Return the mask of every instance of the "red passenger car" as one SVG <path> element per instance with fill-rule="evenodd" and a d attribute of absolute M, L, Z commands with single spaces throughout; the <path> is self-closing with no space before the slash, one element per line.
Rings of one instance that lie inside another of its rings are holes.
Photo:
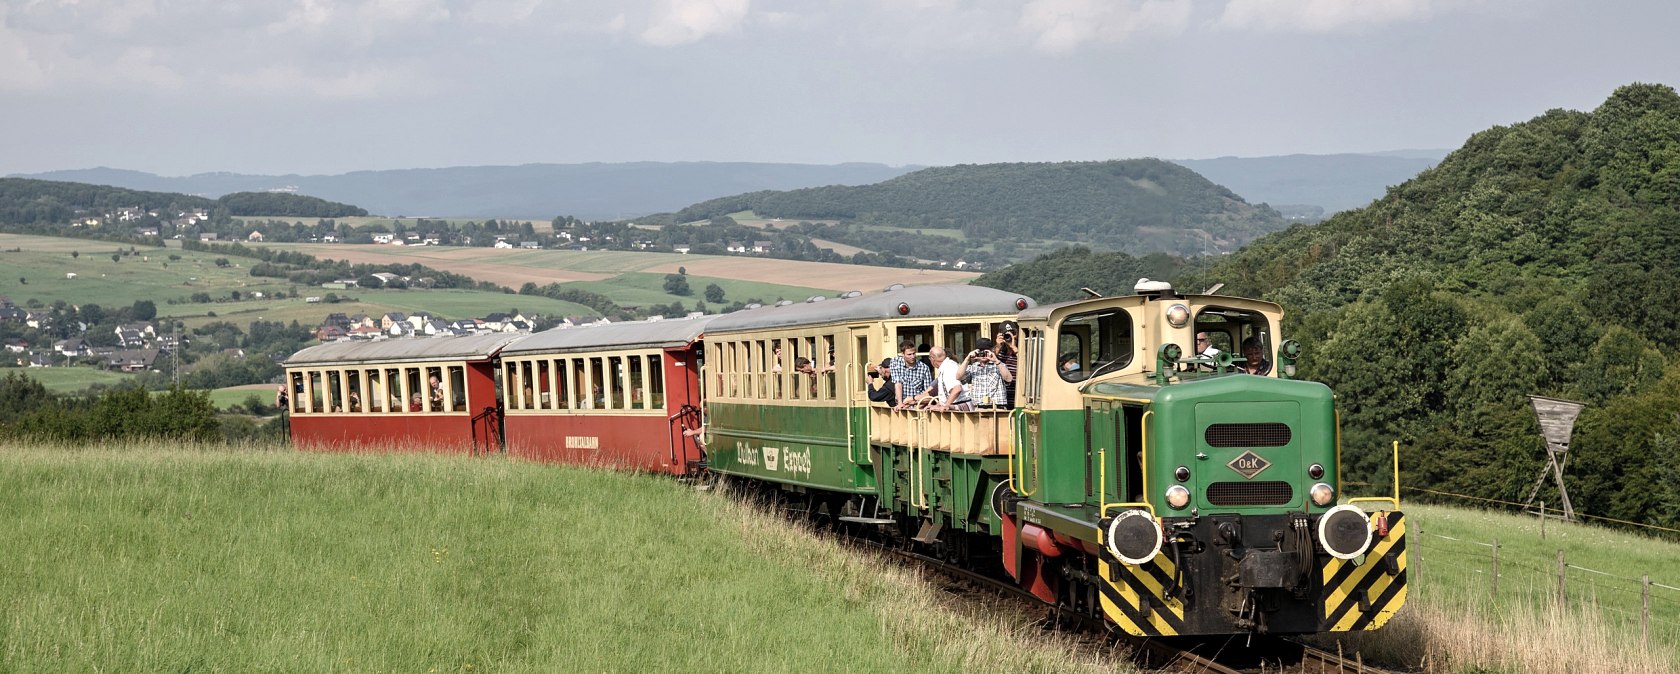
<path fill-rule="evenodd" d="M 439 449 L 449 451 L 499 451 L 495 355 L 520 335 L 493 334 L 461 337 L 323 343 L 297 352 L 284 363 L 289 401 L 289 432 L 298 448 L 338 450 Z"/>
<path fill-rule="evenodd" d="M 699 428 L 701 400 L 701 348 L 698 342 L 711 316 L 555 329 L 524 338 L 501 351 L 505 439 L 508 454 L 538 460 L 610 466 L 681 475 L 695 471 L 702 459 L 701 446 L 683 430 Z"/>

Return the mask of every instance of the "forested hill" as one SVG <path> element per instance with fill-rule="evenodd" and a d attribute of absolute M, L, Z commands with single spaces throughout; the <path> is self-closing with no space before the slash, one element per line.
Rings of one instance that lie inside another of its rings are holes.
<path fill-rule="evenodd" d="M 0 178 L 0 225 L 69 226 L 74 220 L 124 217 L 124 221 L 137 221 L 141 218 L 167 221 L 195 211 L 201 211 L 213 221 L 233 216 L 275 216 L 323 218 L 368 215 L 364 209 L 305 196 L 280 193 L 234 193 L 214 200 L 176 193 L 144 191 L 103 185 L 17 178 Z M 139 211 L 127 218 L 120 212 L 126 208 Z"/>
<path fill-rule="evenodd" d="M 867 247 L 873 241 L 891 240 L 892 234 L 872 230 L 881 226 L 936 233 L 946 229 L 965 242 L 948 244 L 990 249 L 1022 259 L 1059 243 L 1087 244 L 1096 248 L 1134 252 L 1214 253 L 1233 250 L 1251 239 L 1286 226 L 1281 217 L 1269 207 L 1248 204 L 1240 197 L 1181 166 L 1151 158 L 1120 161 L 967 165 L 924 169 L 875 184 L 854 187 L 833 186 L 783 191 L 762 191 L 698 203 L 675 214 L 679 222 L 706 220 L 746 210 L 761 218 L 839 222 L 838 226 L 811 235 Z"/>
<path fill-rule="evenodd" d="M 1305 345 L 1304 376 L 1331 385 L 1339 400 L 1346 480 L 1387 485 L 1389 441 L 1401 441 L 1404 486 L 1522 503 L 1544 463 L 1543 445 L 1527 394 L 1575 399 L 1589 405 L 1576 424 L 1566 475 L 1577 512 L 1673 527 L 1680 523 L 1680 142 L 1680 94 L 1663 85 L 1624 86 L 1592 112 L 1553 110 L 1527 122 L 1480 131 L 1435 167 L 1394 188 L 1371 206 L 1267 236 L 1200 269 L 1185 268 L 1174 279 L 1187 292 L 1226 282 L 1225 294 L 1267 297 L 1285 306 L 1287 335 Z M 1074 250 L 988 274 L 977 283 L 1037 294 L 1039 301 L 1073 300 L 1082 284 L 1106 293 L 1127 292 L 1134 277 L 1172 273 L 1171 262 Z M 1560 496 L 1548 485 L 1538 497 L 1555 506 Z M 1407 491 L 1407 498 L 1432 498 L 1427 492 Z"/>
<path fill-rule="evenodd" d="M 1529 121 L 1479 132 L 1434 168 L 1390 190 L 1372 206 L 1268 236 L 1178 283 L 1189 290 L 1225 281 L 1228 294 L 1267 296 L 1285 305 L 1288 335 L 1305 345 L 1304 374 L 1336 389 L 1341 412 L 1346 479 L 1386 485 L 1388 443 L 1400 439 L 1404 485 L 1507 501 L 1524 501 L 1543 464 L 1543 446 L 1527 394 L 1577 399 L 1589 405 L 1575 426 L 1566 474 L 1573 503 L 1578 512 L 1668 526 L 1680 524 L 1680 271 L 1680 95 L 1665 85 L 1623 86 L 1593 112 L 1553 110 Z M 1014 281 L 1051 288 L 1076 265 L 1053 257 L 1012 271 Z M 1547 486 L 1538 497 L 1557 505 L 1556 488 Z"/>

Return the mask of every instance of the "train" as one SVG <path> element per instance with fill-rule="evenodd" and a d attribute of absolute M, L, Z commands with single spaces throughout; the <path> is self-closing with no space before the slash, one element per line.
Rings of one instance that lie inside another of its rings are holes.
<path fill-rule="evenodd" d="M 1345 632 L 1379 629 L 1403 607 L 1407 593 L 1406 521 L 1396 491 L 1392 496 L 1352 498 L 1343 491 L 1337 401 L 1328 386 L 1296 377 L 1303 348 L 1280 335 L 1282 311 L 1274 302 L 1180 291 L 1145 278 L 1128 294 L 1042 305 L 1023 295 L 971 285 L 912 286 L 749 308 L 728 314 L 562 328 L 531 334 L 327 343 L 303 349 L 284 361 L 289 436 L 298 448 L 322 451 L 449 451 L 725 480 L 775 494 L 833 523 L 1006 579 L 1048 603 L 1138 637 Z M 994 406 L 972 411 L 890 406 L 868 400 L 873 365 L 913 344 L 919 358 L 935 346 L 959 358 L 987 342 L 1015 345 L 1012 391 Z"/>

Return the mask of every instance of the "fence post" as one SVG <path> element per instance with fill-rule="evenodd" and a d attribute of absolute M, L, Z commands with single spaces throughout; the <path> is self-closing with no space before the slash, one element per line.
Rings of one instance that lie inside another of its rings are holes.
<path fill-rule="evenodd" d="M 1557 602 L 1560 608 L 1564 605 L 1566 598 L 1566 569 L 1565 552 L 1560 548 L 1557 553 L 1557 565 L 1558 581 Z"/>
<path fill-rule="evenodd" d="M 1649 623 L 1650 619 L 1649 600 L 1650 588 L 1651 584 L 1649 574 L 1642 576 L 1641 600 L 1642 600 L 1641 622 L 1642 646 L 1648 650 L 1649 648 Z"/>
<path fill-rule="evenodd" d="M 1493 599 L 1497 600 L 1498 580 L 1499 576 L 1498 561 L 1498 554 L 1499 546 L 1497 537 L 1494 537 L 1492 543 L 1491 586 L 1491 595 Z"/>
<path fill-rule="evenodd" d="M 1416 542 L 1410 572 L 1412 579 L 1410 593 L 1417 593 L 1421 588 L 1423 576 L 1422 571 L 1423 564 L 1422 557 L 1424 531 L 1421 522 L 1416 522 Z"/>
<path fill-rule="evenodd" d="M 1543 542 L 1546 537 L 1545 533 L 1546 513 L 1546 501 L 1540 501 L 1540 511 L 1539 515 L 1540 523 L 1540 537 Z"/>

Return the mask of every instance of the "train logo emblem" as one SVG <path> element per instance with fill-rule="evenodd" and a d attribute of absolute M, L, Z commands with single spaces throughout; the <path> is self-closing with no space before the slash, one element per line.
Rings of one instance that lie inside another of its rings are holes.
<path fill-rule="evenodd" d="M 767 471 L 778 471 L 779 449 L 775 447 L 763 447 L 763 456 L 764 466 Z"/>
<path fill-rule="evenodd" d="M 1269 461 L 1251 451 L 1246 451 L 1227 464 L 1230 468 L 1242 475 L 1247 479 L 1251 479 L 1272 465 Z"/>

